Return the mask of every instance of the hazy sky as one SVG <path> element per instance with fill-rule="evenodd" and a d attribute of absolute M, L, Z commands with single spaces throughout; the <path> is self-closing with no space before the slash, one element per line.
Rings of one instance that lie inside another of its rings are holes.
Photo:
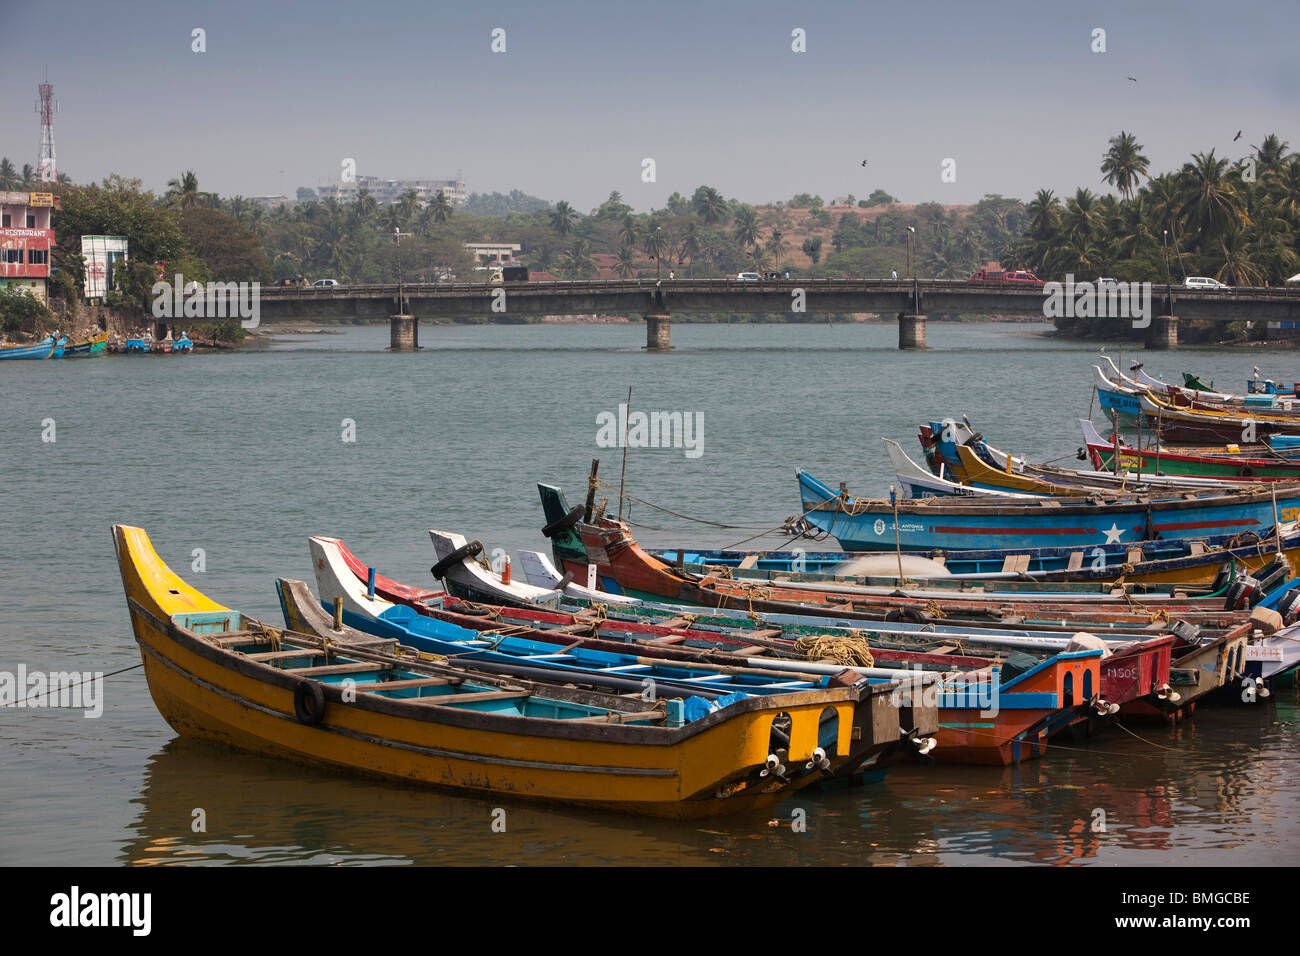
<path fill-rule="evenodd" d="M 344 158 L 355 158 L 359 174 L 446 179 L 461 170 L 469 191 L 521 190 L 587 211 L 616 189 L 640 211 L 706 183 L 749 202 L 775 201 L 805 190 L 827 198 L 881 188 L 906 201 L 970 202 L 991 191 L 1028 199 L 1037 188 L 1101 187 L 1098 166 L 1108 139 L 1123 128 L 1137 135 L 1156 172 L 1180 166 L 1193 152 L 1211 149 L 1238 159 L 1270 131 L 1300 148 L 1300 56 L 1296 47 L 1297 0 L 1140 0 L 1136 2 L 759 2 L 406 2 L 212 2 L 34 3 L 0 0 L 0 155 L 36 166 L 40 137 L 36 87 L 47 67 L 62 109 L 54 120 L 59 169 L 80 183 L 116 172 L 140 178 L 155 191 L 186 168 L 197 171 L 201 188 L 226 195 L 279 193 L 338 179 Z M 956 159 L 956 183 L 940 182 L 941 162 Z M 641 182 L 642 159 L 655 159 L 657 182 Z M 206 30 L 206 53 L 191 52 L 193 28 Z M 1090 51 L 1096 27 L 1106 29 L 1106 53 Z M 807 53 L 791 52 L 795 28 L 806 31 Z M 506 30 L 506 53 L 490 51 L 496 27 Z"/>

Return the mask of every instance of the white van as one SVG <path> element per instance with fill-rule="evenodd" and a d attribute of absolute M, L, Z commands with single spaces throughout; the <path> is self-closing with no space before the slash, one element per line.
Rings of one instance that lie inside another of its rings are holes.
<path fill-rule="evenodd" d="M 1196 276 L 1187 276 L 1184 281 L 1184 286 L 1189 289 L 1210 290 L 1228 290 L 1230 287 L 1213 278 Z"/>
<path fill-rule="evenodd" d="M 760 275 L 756 272 L 742 272 L 737 274 L 736 281 L 752 281 L 756 282 L 761 281 Z"/>

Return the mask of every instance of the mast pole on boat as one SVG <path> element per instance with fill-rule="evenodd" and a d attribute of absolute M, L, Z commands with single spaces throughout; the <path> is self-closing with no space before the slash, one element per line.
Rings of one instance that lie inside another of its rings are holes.
<path fill-rule="evenodd" d="M 620 479 L 620 495 L 619 502 L 618 521 L 622 520 L 623 513 L 624 493 L 628 445 L 626 433 L 623 437 L 623 452 L 622 469 Z M 630 422 L 632 387 L 629 386 L 627 405 L 627 411 L 628 421 Z"/>
<path fill-rule="evenodd" d="M 1118 423 L 1118 413 L 1116 409 L 1112 407 L 1113 449 L 1113 467 L 1114 475 L 1118 478 L 1119 472 L 1120 450 L 1120 437 Z"/>

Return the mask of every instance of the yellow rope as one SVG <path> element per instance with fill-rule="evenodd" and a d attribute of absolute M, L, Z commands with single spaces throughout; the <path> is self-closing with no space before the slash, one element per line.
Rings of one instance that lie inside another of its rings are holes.
<path fill-rule="evenodd" d="M 802 637 L 797 639 L 794 646 L 796 651 L 810 660 L 819 660 L 828 659 L 836 663 L 848 666 L 874 667 L 874 658 L 868 642 L 864 638 L 857 636 L 862 632 L 855 632 L 853 636 L 823 634 L 813 637 Z"/>

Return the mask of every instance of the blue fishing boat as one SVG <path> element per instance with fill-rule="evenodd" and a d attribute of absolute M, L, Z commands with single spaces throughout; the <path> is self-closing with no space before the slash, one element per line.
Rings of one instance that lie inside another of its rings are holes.
<path fill-rule="evenodd" d="M 0 359 L 46 359 L 62 357 L 68 340 L 68 336 L 61 336 L 56 340 L 54 336 L 49 336 L 34 345 L 0 349 Z"/>
<path fill-rule="evenodd" d="M 1110 380 L 1099 366 L 1093 365 L 1094 384 L 1100 405 L 1103 411 L 1116 413 L 1122 417 L 1137 419 L 1141 410 L 1138 393 Z"/>
<path fill-rule="evenodd" d="M 709 699 L 735 694 L 771 694 L 830 687 L 831 675 L 789 673 L 781 675 L 761 671 L 662 661 L 641 656 L 631 649 L 627 653 L 590 649 L 569 635 L 557 635 L 551 640 L 483 633 L 420 614 L 409 606 L 390 603 L 360 584 L 335 550 L 324 546 L 323 539 L 309 538 L 321 606 L 331 612 L 338 598 L 342 623 L 378 637 L 395 638 L 419 650 L 456 658 L 459 662 L 493 662 L 534 668 L 555 678 L 593 676 L 627 682 L 628 687 L 652 686 L 660 692 L 684 693 Z M 288 623 L 290 609 L 282 606 Z"/>
<path fill-rule="evenodd" d="M 22 360 L 31 359 L 36 360 L 57 357 L 53 354 L 57 346 L 54 336 L 49 336 L 35 344 L 27 346 L 19 346 L 0 348 L 0 360 L 5 359 Z M 66 343 L 66 338 L 62 341 Z"/>
<path fill-rule="evenodd" d="M 172 354 L 183 354 L 191 352 L 193 348 L 193 342 L 189 339 L 187 334 L 182 332 L 181 336 L 173 344 L 171 350 Z"/>
<path fill-rule="evenodd" d="M 1289 485 L 1224 494 L 1217 492 L 1188 492 L 1175 496 L 1154 494 L 1137 496 L 1097 495 L 1075 498 L 1046 498 L 1030 501 L 1001 498 L 943 498 L 876 500 L 855 498 L 842 488 L 837 492 L 801 469 L 797 473 L 805 522 L 834 536 L 846 551 L 875 551 L 937 549 L 977 550 L 990 548 L 1070 547 L 1129 544 L 1160 538 L 1194 538 L 1248 532 L 1264 535 L 1276 524 L 1270 490 L 1276 490 L 1276 510 L 1282 522 L 1300 517 L 1300 486 Z"/>

